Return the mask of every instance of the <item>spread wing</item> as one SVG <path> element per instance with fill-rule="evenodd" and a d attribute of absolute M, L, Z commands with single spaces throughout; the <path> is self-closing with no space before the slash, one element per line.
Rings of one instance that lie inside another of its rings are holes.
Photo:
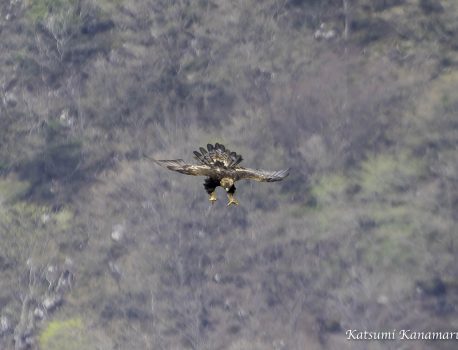
<path fill-rule="evenodd" d="M 213 168 L 207 165 L 201 165 L 189 164 L 185 163 L 182 159 L 172 160 L 157 160 L 149 158 L 159 165 L 173 171 L 176 171 L 183 174 L 197 176 L 210 176 L 214 175 L 215 171 Z"/>
<path fill-rule="evenodd" d="M 289 175 L 289 169 L 282 170 L 276 171 L 270 171 L 258 169 L 253 169 L 241 167 L 237 167 L 235 170 L 236 172 L 237 180 L 245 179 L 249 179 L 264 182 L 271 182 L 280 181 Z"/>

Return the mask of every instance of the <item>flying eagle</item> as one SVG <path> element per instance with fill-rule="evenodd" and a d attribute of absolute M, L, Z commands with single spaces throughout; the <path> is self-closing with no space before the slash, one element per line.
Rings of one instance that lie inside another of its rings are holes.
<path fill-rule="evenodd" d="M 207 149 L 200 147 L 199 151 L 194 151 L 195 158 L 200 164 L 188 164 L 181 159 L 171 160 L 157 160 L 149 158 L 161 166 L 166 168 L 183 174 L 197 176 L 206 176 L 204 183 L 204 187 L 210 197 L 209 198 L 212 204 L 217 200 L 215 191 L 217 186 L 221 186 L 226 190 L 229 201 L 227 205 L 239 205 L 238 201 L 233 197 L 236 190 L 235 185 L 236 181 L 245 179 L 254 180 L 262 182 L 271 182 L 280 181 L 287 177 L 289 169 L 276 171 L 269 171 L 257 169 L 252 169 L 239 166 L 243 159 L 241 155 L 231 151 L 221 144 L 217 143 L 214 145 L 208 144 Z"/>

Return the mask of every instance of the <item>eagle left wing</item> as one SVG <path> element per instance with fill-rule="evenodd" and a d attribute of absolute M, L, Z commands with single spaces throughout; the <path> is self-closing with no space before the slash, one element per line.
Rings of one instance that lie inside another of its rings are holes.
<path fill-rule="evenodd" d="M 210 176 L 214 174 L 215 170 L 211 167 L 207 165 L 201 165 L 189 164 L 185 163 L 182 159 L 170 160 L 157 160 L 150 158 L 150 159 L 159 165 L 173 171 L 176 171 L 183 174 L 197 176 Z"/>
<path fill-rule="evenodd" d="M 249 179 L 258 181 L 263 182 L 271 182 L 280 181 L 289 175 L 289 169 L 282 170 L 276 171 L 270 171 L 258 169 L 253 169 L 241 167 L 235 168 L 237 180 L 245 179 Z"/>

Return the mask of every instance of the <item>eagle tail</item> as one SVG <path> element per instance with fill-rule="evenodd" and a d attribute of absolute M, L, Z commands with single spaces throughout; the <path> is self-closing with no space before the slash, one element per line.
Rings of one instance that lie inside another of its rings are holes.
<path fill-rule="evenodd" d="M 215 149 L 218 150 L 219 150 L 224 153 L 225 151 L 225 146 L 221 144 L 217 143 L 215 145 Z"/>
<path fill-rule="evenodd" d="M 231 157 L 232 159 L 231 165 L 229 166 L 233 167 L 237 165 L 242 162 L 243 159 L 241 155 L 236 155 L 233 157 Z M 234 151 L 233 153 L 235 153 Z"/>

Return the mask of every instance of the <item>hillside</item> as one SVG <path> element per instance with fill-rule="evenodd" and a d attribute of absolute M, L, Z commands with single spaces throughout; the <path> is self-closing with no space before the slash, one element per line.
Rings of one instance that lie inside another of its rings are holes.
<path fill-rule="evenodd" d="M 175 0 L 5 0 L 0 8 L 0 349 L 33 350 L 109 349 L 290 350 L 303 349 L 456 349 L 456 341 L 347 341 L 346 330 L 390 331 L 395 330 L 450 331 L 458 330 L 458 263 L 457 259 L 458 189 L 458 3 L 454 0 Z M 237 186 L 238 207 L 227 207 L 222 190 L 215 205 L 210 205 L 200 178 L 168 172 L 143 157 L 143 153 L 158 159 L 193 159 L 192 150 L 217 141 L 244 156 L 243 166 L 267 169 L 292 169 L 286 181 L 272 184 L 241 182 Z"/>

